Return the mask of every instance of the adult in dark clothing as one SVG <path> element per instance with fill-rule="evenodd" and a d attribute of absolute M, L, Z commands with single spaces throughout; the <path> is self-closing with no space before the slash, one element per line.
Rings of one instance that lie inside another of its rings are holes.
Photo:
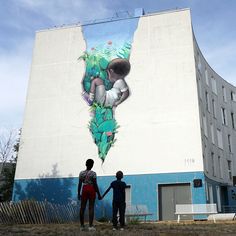
<path fill-rule="evenodd" d="M 113 200 L 112 204 L 113 218 L 112 220 L 113 224 L 113 230 L 116 230 L 118 221 L 117 220 L 117 214 L 119 210 L 119 214 L 120 230 L 124 230 L 125 222 L 125 210 L 126 206 L 125 197 L 125 189 L 127 186 L 125 182 L 120 180 L 123 178 L 123 173 L 122 171 L 118 171 L 116 174 L 116 176 L 117 180 L 113 181 L 103 195 L 102 198 L 109 192 L 112 187 L 113 191 Z"/>

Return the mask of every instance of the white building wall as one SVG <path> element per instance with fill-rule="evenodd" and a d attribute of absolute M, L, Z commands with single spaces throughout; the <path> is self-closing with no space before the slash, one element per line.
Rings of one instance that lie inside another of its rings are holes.
<path fill-rule="evenodd" d="M 100 175 L 113 175 L 118 170 L 122 170 L 126 174 L 141 174 L 196 171 L 203 171 L 202 148 L 196 77 L 191 22 L 189 9 L 141 17 L 134 38 L 130 60 L 131 66 L 131 71 L 127 79 L 131 92 L 130 98 L 117 108 L 115 115 L 120 128 L 116 136 L 117 142 L 110 150 L 103 165 L 97 155 L 97 148 L 92 139 L 87 126 L 90 119 L 88 106 L 81 97 L 81 80 L 83 76 L 85 65 L 76 59 L 85 51 L 86 47 L 80 26 L 43 31 L 36 33 L 36 38 L 26 106 L 24 123 L 22 132 L 21 145 L 17 166 L 16 179 L 28 179 L 46 176 L 58 177 L 77 176 L 80 170 L 85 168 L 84 164 L 87 158 L 93 158 L 95 162 L 94 170 Z M 52 174 L 53 165 L 57 171 Z"/>

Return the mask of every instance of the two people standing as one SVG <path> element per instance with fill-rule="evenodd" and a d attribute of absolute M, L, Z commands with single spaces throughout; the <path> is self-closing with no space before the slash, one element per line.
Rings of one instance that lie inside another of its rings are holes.
<path fill-rule="evenodd" d="M 125 199 L 125 188 L 127 187 L 126 183 L 121 180 L 123 178 L 123 174 L 120 170 L 116 174 L 116 180 L 112 182 L 108 188 L 101 197 L 101 195 L 97 183 L 97 177 L 95 172 L 91 170 L 93 166 L 94 162 L 91 158 L 86 161 L 86 170 L 80 172 L 79 176 L 78 193 L 78 199 L 81 200 L 80 214 L 80 218 L 81 230 L 85 230 L 84 223 L 84 214 L 87 202 L 89 200 L 89 231 L 94 231 L 95 229 L 93 225 L 94 213 L 94 205 L 96 197 L 96 192 L 98 195 L 98 199 L 100 200 L 109 192 L 111 188 L 113 189 L 112 214 L 113 230 L 117 229 L 118 220 L 117 219 L 117 214 L 119 210 L 119 219 L 121 230 L 124 230 L 125 222 L 125 210 L 126 206 Z M 82 188 L 82 194 L 80 193 Z"/>

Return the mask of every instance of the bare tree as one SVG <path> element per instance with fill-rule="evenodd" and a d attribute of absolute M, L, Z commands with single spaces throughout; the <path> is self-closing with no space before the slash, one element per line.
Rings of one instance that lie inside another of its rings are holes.
<path fill-rule="evenodd" d="M 12 198 L 13 189 L 16 164 L 19 148 L 21 129 L 19 130 L 0 130 L 0 183 L 0 202 L 3 201 L 10 201 Z"/>
<path fill-rule="evenodd" d="M 17 138 L 17 131 L 15 130 L 11 130 L 9 131 L 5 131 L 0 134 L 0 161 L 1 165 L 0 166 L 0 175 L 2 171 L 6 162 L 14 161 L 15 157 L 14 145 L 15 145 Z"/>

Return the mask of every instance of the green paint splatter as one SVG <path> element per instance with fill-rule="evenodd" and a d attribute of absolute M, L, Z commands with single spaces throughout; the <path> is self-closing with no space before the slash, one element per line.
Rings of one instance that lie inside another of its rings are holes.
<path fill-rule="evenodd" d="M 113 115 L 112 108 L 108 107 L 104 107 L 99 104 L 94 103 L 91 108 L 94 115 L 92 119 L 89 123 L 89 128 L 95 143 L 98 147 L 98 154 L 102 161 L 104 161 L 107 154 L 112 145 L 114 144 L 115 140 L 115 134 L 117 131 L 118 126 L 116 121 L 113 117 Z"/>

